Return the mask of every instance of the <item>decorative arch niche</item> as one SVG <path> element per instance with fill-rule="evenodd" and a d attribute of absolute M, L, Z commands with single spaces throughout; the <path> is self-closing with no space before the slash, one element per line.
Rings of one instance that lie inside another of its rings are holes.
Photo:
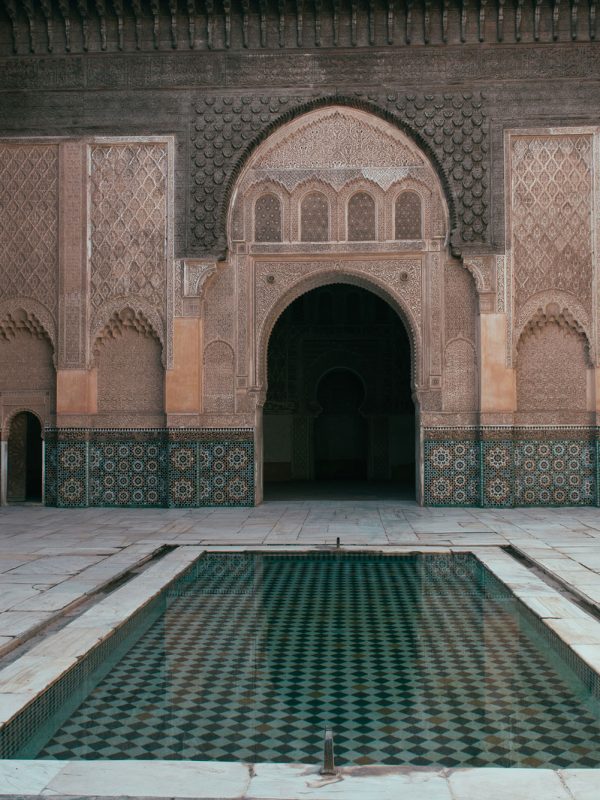
<path fill-rule="evenodd" d="M 98 414 L 107 413 L 127 424 L 133 414 L 133 420 L 141 415 L 147 417 L 148 423 L 162 415 L 164 406 L 164 373 L 161 342 L 151 321 L 141 312 L 129 307 L 114 312 L 96 339 L 94 347 L 94 359 L 97 370 L 98 400 Z"/>
<path fill-rule="evenodd" d="M 247 160 L 231 190 L 227 224 L 228 258 L 212 279 L 203 299 L 204 345 L 201 424 L 216 426 L 244 425 L 257 431 L 257 466 L 260 461 L 260 431 L 267 386 L 266 365 L 269 334 L 277 318 L 294 299 L 310 289 L 330 283 L 351 283 L 376 293 L 396 310 L 408 331 L 411 350 L 412 388 L 415 407 L 428 411 L 442 410 L 444 347 L 443 309 L 444 299 L 444 269 L 449 231 L 449 212 L 440 178 L 426 154 L 399 127 L 367 111 L 335 104 L 314 109 L 286 123 L 261 142 Z M 268 193 L 281 198 L 282 218 L 280 242 L 256 236 L 256 212 Z M 418 199 L 419 237 L 397 239 L 396 199 L 404 192 Z M 349 235 L 349 205 L 356 198 L 369 197 L 369 223 L 359 235 Z M 320 201 L 306 214 L 302 205 L 318 196 Z M 262 498 L 260 469 L 255 497 Z M 308 218 L 316 234 L 307 229 Z"/>
<path fill-rule="evenodd" d="M 584 413 L 588 410 L 588 369 L 592 368 L 588 338 L 583 327 L 569 310 L 556 303 L 548 303 L 545 308 L 539 307 L 522 330 L 517 346 L 516 378 L 517 388 L 517 412 L 558 412 L 563 414 Z"/>

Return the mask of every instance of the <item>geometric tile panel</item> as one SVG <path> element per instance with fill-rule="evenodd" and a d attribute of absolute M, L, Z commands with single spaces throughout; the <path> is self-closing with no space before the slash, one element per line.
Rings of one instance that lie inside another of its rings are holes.
<path fill-rule="evenodd" d="M 45 503 L 62 507 L 110 506 L 144 507 L 253 506 L 254 502 L 254 439 L 252 429 L 123 430 L 47 429 L 45 436 Z M 464 431 L 464 439 L 456 430 L 447 438 L 436 438 L 424 441 L 424 503 L 430 506 L 477 506 L 490 507 L 588 505 L 598 504 L 598 444 L 591 440 L 592 429 L 583 429 L 571 438 L 557 438 L 558 430 L 539 428 L 511 438 L 490 439 L 489 434 L 482 430 L 483 439 L 474 438 L 472 429 Z"/>
<path fill-rule="evenodd" d="M 57 504 L 61 507 L 84 507 L 88 505 L 87 490 L 88 485 L 87 478 L 87 443 L 82 441 L 64 442 L 59 441 L 56 446 L 57 482 L 56 488 Z"/>
<path fill-rule="evenodd" d="M 45 504 L 67 507 L 103 506 L 146 507 L 250 506 L 254 504 L 254 443 L 252 430 L 195 429 L 171 431 L 167 429 L 108 430 L 50 429 L 46 431 Z"/>
<path fill-rule="evenodd" d="M 515 483 L 515 504 L 521 506 L 530 506 L 593 505 L 595 501 L 595 443 L 589 441 L 563 440 L 543 441 L 518 441 L 514 443 Z"/>
<path fill-rule="evenodd" d="M 166 461 L 163 442 L 158 439 L 154 441 L 128 441 L 125 439 L 117 441 L 93 441 L 89 443 L 89 504 L 93 506 L 120 506 L 153 507 L 164 505 L 166 479 Z"/>
<path fill-rule="evenodd" d="M 591 440 L 593 429 L 578 429 L 571 438 L 558 438 L 564 433 L 559 429 L 512 429 L 512 439 L 494 429 L 481 428 L 479 432 L 481 439 L 473 440 L 473 430 L 465 429 L 463 441 L 457 431 L 452 431 L 452 438 L 425 440 L 424 449 L 425 505 L 442 506 L 468 505 L 496 508 L 531 506 L 586 506 L 598 504 L 597 472 L 599 461 L 596 443 Z"/>
<path fill-rule="evenodd" d="M 479 445 L 478 441 L 466 440 L 448 440 L 426 441 L 424 449 L 425 457 L 424 471 L 425 505 L 438 506 L 469 506 L 478 505 L 480 492 Z"/>
<path fill-rule="evenodd" d="M 339 765 L 398 764 L 429 767 L 597 768 L 600 757 L 600 713 L 597 689 L 584 678 L 585 664 L 575 669 L 554 646 L 549 629 L 532 625 L 519 602 L 470 555 L 412 555 L 393 558 L 368 554 L 237 554 L 203 556 L 187 578 L 175 582 L 162 599 L 165 611 L 126 651 L 111 659 L 111 669 L 91 675 L 76 703 L 32 731 L 36 744 L 28 756 L 46 759 L 169 759 L 320 764 L 324 729 L 332 727 Z M 9 756 L 22 757 L 23 748 L 14 748 Z"/>
<path fill-rule="evenodd" d="M 504 508 L 513 506 L 514 498 L 513 441 L 485 441 L 481 443 L 483 506 L 488 507 Z"/>
<path fill-rule="evenodd" d="M 194 442 L 169 442 L 169 506 L 175 507 L 198 506 L 244 506 L 253 504 L 254 492 L 254 450 L 253 441 L 202 440 Z"/>

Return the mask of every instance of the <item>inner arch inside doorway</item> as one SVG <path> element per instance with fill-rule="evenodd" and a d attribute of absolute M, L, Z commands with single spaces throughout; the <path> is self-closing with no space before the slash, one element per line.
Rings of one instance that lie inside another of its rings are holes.
<path fill-rule="evenodd" d="M 397 312 L 373 291 L 348 283 L 334 283 L 312 289 L 296 298 L 279 317 L 269 337 L 267 365 L 267 395 L 263 413 L 263 469 L 266 497 L 388 496 L 415 498 L 415 412 L 411 390 L 411 344 L 405 327 Z"/>

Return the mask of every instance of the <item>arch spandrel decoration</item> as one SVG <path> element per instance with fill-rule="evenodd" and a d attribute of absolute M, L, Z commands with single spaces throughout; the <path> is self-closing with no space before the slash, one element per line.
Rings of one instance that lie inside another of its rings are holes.
<path fill-rule="evenodd" d="M 440 178 L 427 156 L 400 128 L 372 113 L 347 106 L 329 106 L 316 108 L 282 125 L 256 147 L 232 188 L 228 219 L 229 257 L 222 276 L 228 275 L 226 291 L 211 283 L 203 309 L 205 329 L 231 347 L 235 355 L 235 377 L 231 408 L 235 415 L 249 414 L 262 405 L 266 392 L 266 357 L 271 327 L 290 302 L 310 289 L 330 283 L 351 283 L 376 293 L 396 310 L 408 331 L 412 349 L 412 383 L 416 401 L 429 411 L 442 410 L 444 327 L 444 269 L 450 225 L 448 206 Z M 301 208 L 304 197 L 317 190 L 327 198 L 329 214 L 329 238 L 325 241 L 301 241 Z M 254 218 L 257 199 L 266 192 L 276 194 L 282 202 L 282 242 L 259 242 L 255 239 Z M 359 192 L 367 192 L 375 202 L 375 235 L 367 241 L 349 240 L 347 222 L 349 198 Z M 404 192 L 413 192 L 420 202 L 422 235 L 419 239 L 396 240 L 396 200 Z M 229 424 L 227 416 L 214 408 L 210 424 Z M 207 396 L 204 390 L 203 408 L 207 414 Z"/>
<path fill-rule="evenodd" d="M 354 262 L 350 264 L 342 262 L 305 262 L 286 264 L 285 281 L 270 281 L 274 264 L 270 262 L 257 262 L 256 322 L 257 360 L 257 382 L 264 394 L 266 390 L 268 342 L 273 328 L 278 318 L 293 301 L 310 290 L 326 285 L 338 283 L 351 284 L 375 293 L 390 305 L 400 316 L 406 328 L 411 345 L 412 381 L 414 388 L 420 387 L 423 372 L 422 355 L 420 288 L 422 277 L 420 260 L 408 260 L 399 265 L 397 261 L 391 261 L 375 264 Z"/>
<path fill-rule="evenodd" d="M 318 182 L 340 198 L 338 206 L 331 209 L 332 217 L 331 234 L 339 242 L 346 225 L 337 225 L 337 219 L 345 219 L 348 196 L 362 190 L 377 195 L 377 217 L 385 221 L 378 231 L 377 239 L 394 241 L 393 222 L 395 197 L 405 188 L 417 189 L 423 199 L 423 230 L 428 238 L 443 238 L 448 231 L 448 211 L 439 179 L 433 167 L 415 144 L 398 128 L 373 114 L 345 106 L 334 105 L 309 112 L 284 125 L 261 144 L 246 164 L 236 184 L 228 218 L 228 237 L 230 245 L 234 241 L 252 241 L 252 233 L 248 228 L 248 215 L 241 210 L 253 205 L 268 184 L 281 186 L 290 196 L 292 207 L 299 206 L 299 195 L 304 193 L 308 181 Z M 292 242 L 300 238 L 292 233 Z"/>

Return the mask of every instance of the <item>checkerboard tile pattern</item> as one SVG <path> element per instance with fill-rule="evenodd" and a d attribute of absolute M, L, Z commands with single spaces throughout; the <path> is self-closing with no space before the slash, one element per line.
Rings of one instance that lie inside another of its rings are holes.
<path fill-rule="evenodd" d="M 449 766 L 598 767 L 600 760 L 600 704 L 520 612 L 516 600 L 470 555 L 389 557 L 372 555 L 313 554 L 297 556 L 243 554 L 207 555 L 167 593 L 165 612 L 96 686 L 68 719 L 57 722 L 38 758 L 242 760 L 288 762 L 319 762 L 325 727 L 333 729 L 339 764 L 377 763 Z"/>

